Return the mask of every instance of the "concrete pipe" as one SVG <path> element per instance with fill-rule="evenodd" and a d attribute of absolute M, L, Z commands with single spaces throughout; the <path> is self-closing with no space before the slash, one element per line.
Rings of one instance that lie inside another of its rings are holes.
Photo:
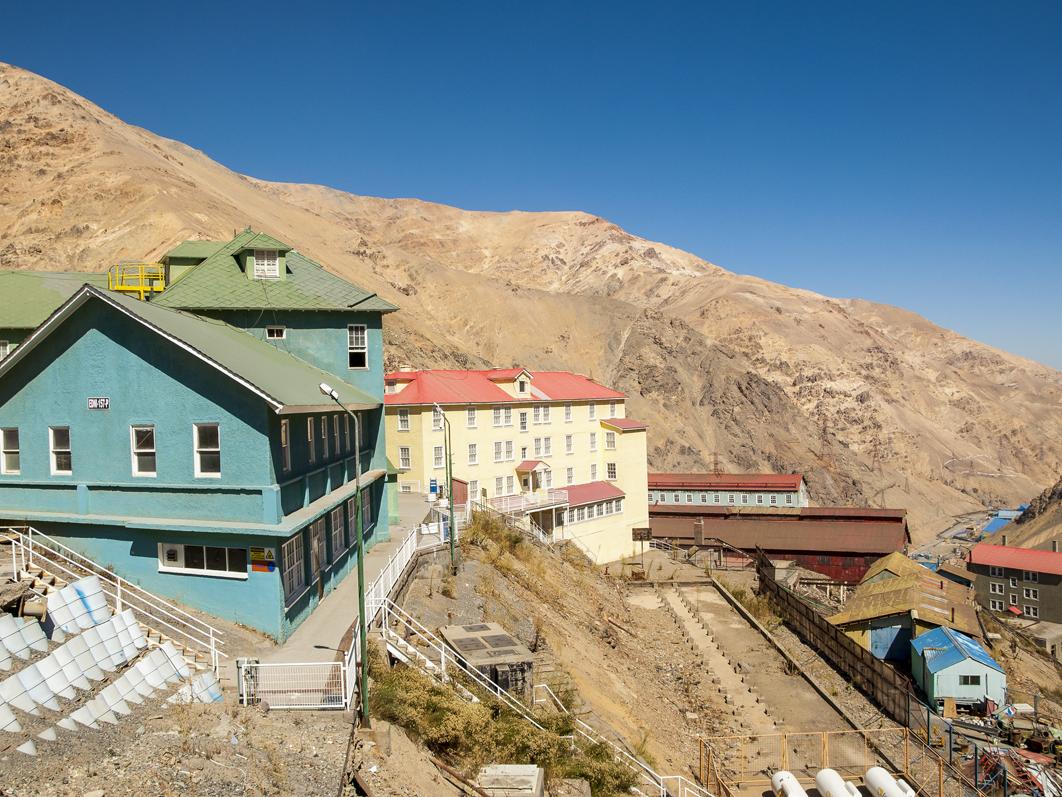
<path fill-rule="evenodd" d="M 891 774 L 882 767 L 877 766 L 869 768 L 866 772 L 864 780 L 866 786 L 874 797 L 909 797 L 908 793 L 899 786 Z"/>
<path fill-rule="evenodd" d="M 859 791 L 854 785 L 845 781 L 834 769 L 824 768 L 818 772 L 815 778 L 816 786 L 822 797 L 859 797 Z"/>
<path fill-rule="evenodd" d="M 790 771 L 780 770 L 773 775 L 771 779 L 772 790 L 777 797 L 807 797 L 807 793 Z"/>

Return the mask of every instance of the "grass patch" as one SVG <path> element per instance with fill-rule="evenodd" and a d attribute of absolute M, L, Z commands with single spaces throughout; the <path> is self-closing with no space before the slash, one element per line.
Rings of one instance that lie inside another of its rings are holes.
<path fill-rule="evenodd" d="M 738 603 L 742 605 L 759 623 L 769 630 L 781 625 L 781 620 L 775 613 L 768 598 L 752 592 L 741 586 L 735 586 L 721 579 L 717 579 L 718 583 L 724 587 Z"/>
<path fill-rule="evenodd" d="M 419 670 L 401 665 L 389 670 L 375 647 L 370 653 L 373 688 L 370 694 L 370 707 L 373 715 L 402 727 L 434 754 L 472 776 L 483 766 L 490 763 L 532 763 L 544 768 L 547 778 L 584 778 L 589 782 L 594 797 L 626 794 L 637 781 L 632 770 L 616 761 L 607 745 L 585 745 L 575 748 L 567 737 L 572 732 L 571 717 L 560 715 L 539 720 L 543 728 L 537 728 L 514 711 L 482 694 L 480 703 L 467 702 L 448 686 L 441 685 Z"/>

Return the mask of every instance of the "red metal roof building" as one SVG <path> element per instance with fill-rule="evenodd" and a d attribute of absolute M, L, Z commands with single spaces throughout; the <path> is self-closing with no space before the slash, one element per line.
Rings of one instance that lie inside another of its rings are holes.
<path fill-rule="evenodd" d="M 547 401 L 623 400 L 626 394 L 607 387 L 583 375 L 562 371 L 530 371 L 520 368 L 510 369 L 467 370 L 424 370 L 391 372 L 385 375 L 385 405 L 390 406 L 466 404 L 496 404 Z M 506 390 L 503 386 L 517 381 L 521 373 L 526 375 L 526 390 L 523 394 Z"/>
<path fill-rule="evenodd" d="M 1053 623 L 1062 623 L 1062 552 L 978 543 L 972 548 L 967 563 L 967 569 L 974 580 L 978 602 L 994 612 L 1016 614 L 1025 618 Z"/>
<path fill-rule="evenodd" d="M 905 550 L 910 540 L 905 510 L 816 507 L 763 509 L 753 508 L 651 504 L 650 509 L 650 527 L 655 538 L 668 540 L 684 546 L 712 547 L 721 542 L 750 553 L 759 547 L 773 560 L 792 560 L 801 566 L 846 583 L 857 583 L 874 562 L 888 553 Z"/>
<path fill-rule="evenodd" d="M 650 505 L 658 504 L 669 505 L 792 507 L 807 507 L 810 500 L 802 474 L 736 474 L 714 473 L 649 473 L 648 480 Z"/>

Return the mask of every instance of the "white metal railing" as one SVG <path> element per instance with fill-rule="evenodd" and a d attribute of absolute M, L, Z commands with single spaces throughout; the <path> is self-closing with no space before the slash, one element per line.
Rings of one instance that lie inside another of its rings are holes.
<path fill-rule="evenodd" d="M 265 703 L 272 709 L 298 709 L 347 708 L 347 667 L 340 661 L 309 663 L 248 663 L 237 661 L 238 692 L 241 705 Z"/>
<path fill-rule="evenodd" d="M 376 611 L 382 610 L 382 626 L 386 640 L 389 634 L 398 636 L 405 641 L 414 638 L 428 651 L 424 658 L 437 662 L 436 671 L 426 670 L 434 677 L 443 682 L 449 682 L 453 673 L 457 670 L 537 728 L 543 728 L 527 706 L 481 673 L 459 654 L 451 649 L 414 618 L 387 598 Z M 643 782 L 633 792 L 648 797 L 715 797 L 704 788 L 681 775 L 659 775 L 646 764 L 570 712 L 546 684 L 533 687 L 532 700 L 536 704 L 546 700 L 535 700 L 534 689 L 544 689 L 561 712 L 568 714 L 573 724 L 575 740 L 607 745 L 619 761 L 637 773 Z M 405 633 L 394 632 L 390 627 L 392 622 L 403 627 Z"/>
<path fill-rule="evenodd" d="M 501 512 L 508 514 L 522 515 L 532 511 L 537 511 L 547 508 L 568 505 L 568 494 L 566 490 L 552 489 L 542 489 L 537 491 L 487 499 L 488 504 L 493 508 Z"/>
<path fill-rule="evenodd" d="M 12 566 L 14 578 L 36 567 L 67 580 L 73 581 L 91 574 L 99 578 L 103 591 L 114 603 L 116 613 L 131 608 L 138 620 L 153 630 L 171 637 L 194 653 L 200 651 L 207 653 L 214 673 L 218 672 L 219 658 L 228 658 L 220 648 L 224 643 L 222 632 L 168 601 L 122 578 L 110 570 L 35 529 L 28 527 L 6 527 L 11 543 Z"/>
<path fill-rule="evenodd" d="M 473 513 L 477 511 L 485 513 L 489 516 L 498 519 L 509 527 L 521 533 L 542 545 L 549 546 L 553 544 L 553 536 L 545 531 L 528 516 L 520 516 L 504 513 L 487 503 L 472 501 L 470 506 Z"/>

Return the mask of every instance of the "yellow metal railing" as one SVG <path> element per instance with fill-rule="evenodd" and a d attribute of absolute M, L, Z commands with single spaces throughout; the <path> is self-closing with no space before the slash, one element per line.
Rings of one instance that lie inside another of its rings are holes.
<path fill-rule="evenodd" d="M 165 266 L 159 263 L 135 262 L 123 262 L 112 266 L 108 271 L 108 289 L 114 291 L 130 294 L 134 294 L 141 300 L 145 300 L 149 294 L 162 292 L 165 288 Z"/>

